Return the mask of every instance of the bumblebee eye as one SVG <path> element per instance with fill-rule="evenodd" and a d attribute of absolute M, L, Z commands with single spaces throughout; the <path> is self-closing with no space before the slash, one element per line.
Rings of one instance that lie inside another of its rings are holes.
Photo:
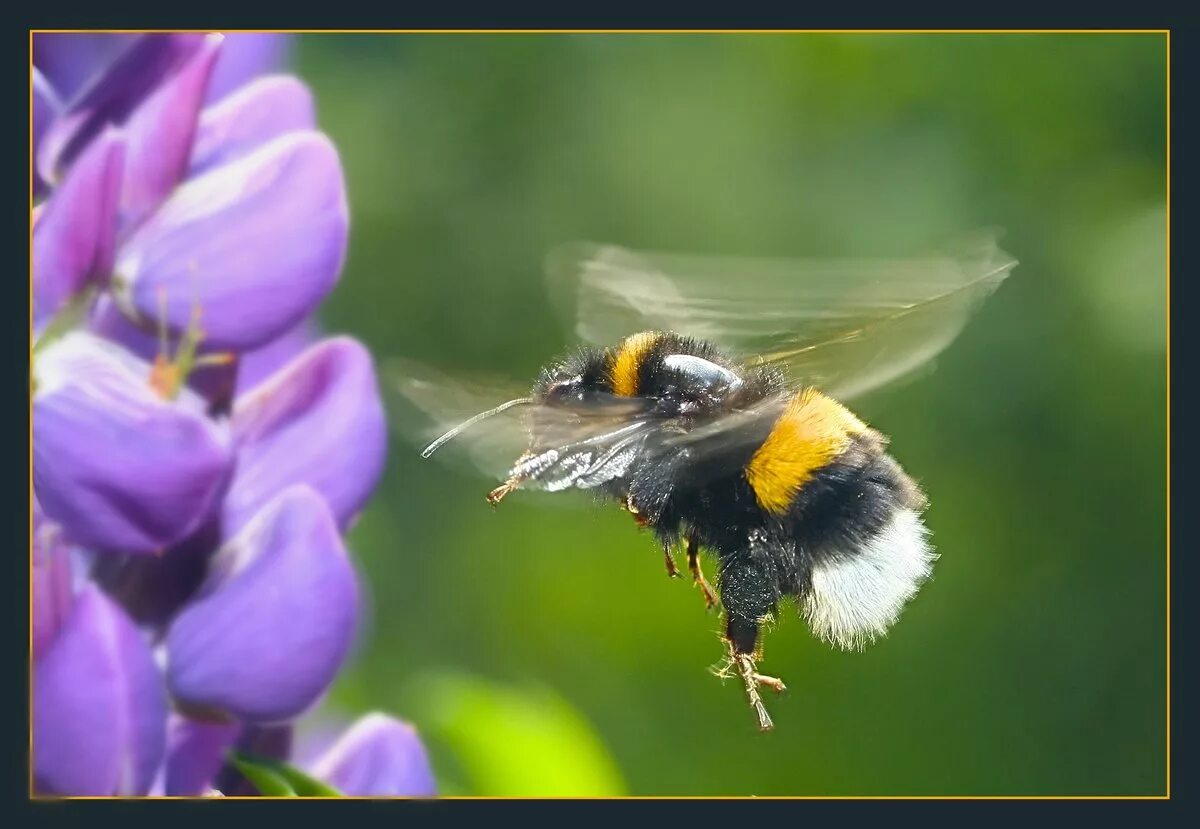
<path fill-rule="evenodd" d="M 576 376 L 552 383 L 545 391 L 545 403 L 551 405 L 569 405 L 583 402 L 584 392 L 582 377 L 577 375 Z"/>
<path fill-rule="evenodd" d="M 673 354 L 665 357 L 663 361 L 664 368 L 683 376 L 689 390 L 711 394 L 729 392 L 739 387 L 743 381 L 730 370 L 708 360 L 691 355 L 681 354 Z"/>

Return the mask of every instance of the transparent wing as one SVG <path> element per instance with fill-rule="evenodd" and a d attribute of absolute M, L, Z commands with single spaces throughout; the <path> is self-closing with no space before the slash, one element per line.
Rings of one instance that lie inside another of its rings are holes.
<path fill-rule="evenodd" d="M 546 262 L 552 299 L 572 322 L 576 336 L 599 345 L 611 345 L 629 334 L 647 330 L 668 330 L 713 341 L 735 353 L 749 356 L 751 365 L 774 364 L 784 369 L 794 381 L 815 385 L 842 399 L 860 394 L 915 371 L 944 349 L 960 332 L 974 308 L 1002 282 L 1017 262 L 997 248 L 994 234 L 985 233 L 962 242 L 946 253 L 922 258 L 894 260 L 794 260 L 709 257 L 639 252 L 613 246 L 577 242 L 552 251 Z"/>
<path fill-rule="evenodd" d="M 449 430 L 478 414 L 507 401 L 529 395 L 529 386 L 488 377 L 455 377 L 413 360 L 393 358 L 381 364 L 380 375 L 392 431 L 413 447 L 415 455 Z M 494 478 L 503 479 L 516 460 L 529 447 L 529 431 L 523 407 L 518 406 L 493 416 L 476 428 L 468 431 L 437 454 L 439 459 L 463 467 L 479 470 Z"/>
<path fill-rule="evenodd" d="M 454 377 L 409 359 L 391 359 L 381 367 L 391 426 L 419 452 L 459 425 L 508 401 L 525 401 L 499 411 L 469 426 L 437 450 L 437 457 L 477 469 L 498 480 L 518 477 L 523 488 L 556 491 L 569 488 L 589 489 L 622 475 L 652 429 L 652 422 L 638 417 L 642 406 L 638 400 L 609 398 L 591 411 L 535 405 L 527 400 L 528 387 L 491 378 Z"/>

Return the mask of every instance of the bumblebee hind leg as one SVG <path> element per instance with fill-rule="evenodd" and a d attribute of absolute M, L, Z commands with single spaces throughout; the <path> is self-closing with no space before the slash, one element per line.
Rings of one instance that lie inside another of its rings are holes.
<path fill-rule="evenodd" d="M 773 727 L 773 723 L 762 700 L 758 686 L 765 686 L 780 694 L 787 689 L 782 679 L 758 673 L 756 661 L 761 655 L 761 650 L 744 649 L 744 638 L 740 645 L 732 626 L 727 624 L 726 641 L 729 650 L 729 668 L 723 673 L 727 676 L 729 669 L 735 669 L 742 680 L 749 704 L 754 709 L 760 731 L 770 731 Z"/>
<path fill-rule="evenodd" d="M 760 731 L 768 731 L 773 729 L 773 723 L 762 700 L 758 687 L 764 685 L 779 693 L 785 691 L 786 687 L 782 680 L 758 673 L 753 655 L 738 652 L 731 642 L 730 650 L 731 667 L 735 667 L 743 682 L 750 706 L 754 709 Z"/>
<path fill-rule="evenodd" d="M 726 616 L 725 639 L 729 649 L 730 669 L 735 669 L 743 682 L 749 704 L 756 714 L 759 730 L 766 731 L 773 729 L 773 723 L 762 701 L 758 686 L 765 686 L 777 692 L 786 691 L 786 686 L 780 679 L 758 673 L 756 662 L 762 654 L 758 643 L 761 624 L 774 613 L 779 597 L 776 581 L 772 578 L 773 568 L 769 561 L 755 560 L 753 545 L 748 556 L 738 556 L 723 559 L 720 573 L 720 593 Z"/>

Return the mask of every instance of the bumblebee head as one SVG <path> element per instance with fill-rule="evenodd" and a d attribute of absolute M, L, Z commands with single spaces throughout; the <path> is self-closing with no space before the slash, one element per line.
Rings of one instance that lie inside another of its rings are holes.
<path fill-rule="evenodd" d="M 739 366 L 711 343 L 670 333 L 646 332 L 628 337 L 614 347 L 600 351 L 582 350 L 543 368 L 530 396 L 540 405 L 558 408 L 620 411 L 663 418 L 704 414 L 719 410 L 731 402 L 759 398 L 776 385 L 774 378 L 754 372 L 744 375 Z"/>
<path fill-rule="evenodd" d="M 567 408 L 586 404 L 590 393 L 597 389 L 585 385 L 582 375 L 577 374 L 549 382 L 539 393 L 535 393 L 535 398 L 543 405 Z"/>
<path fill-rule="evenodd" d="M 612 389 L 606 374 L 606 358 L 605 353 L 583 349 L 542 369 L 532 391 L 532 398 L 540 405 L 564 408 L 587 406 L 599 395 L 613 395 Z"/>

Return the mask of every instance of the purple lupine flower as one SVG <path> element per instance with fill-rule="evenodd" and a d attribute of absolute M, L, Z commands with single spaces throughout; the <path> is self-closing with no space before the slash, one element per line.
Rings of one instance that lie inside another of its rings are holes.
<path fill-rule="evenodd" d="M 320 341 L 237 401 L 232 416 L 234 438 L 238 448 L 239 468 L 224 503 L 224 525 L 231 530 L 242 527 L 274 493 L 291 484 L 306 483 L 323 496 L 340 528 L 346 528 L 365 504 L 383 471 L 386 425 L 370 354 L 361 344 L 346 336 Z M 296 433 L 309 435 L 303 444 L 295 439 Z"/>
<path fill-rule="evenodd" d="M 266 345 L 243 353 L 239 361 L 239 369 L 237 379 L 237 391 L 240 395 L 252 389 L 291 361 L 319 339 L 320 333 L 318 326 L 312 319 L 305 319 L 288 331 Z"/>
<path fill-rule="evenodd" d="M 33 61 L 35 66 L 53 86 L 62 99 L 71 99 L 100 71 L 135 39 L 134 35 L 95 34 L 87 33 L 69 33 L 65 34 L 35 34 L 33 40 Z"/>
<path fill-rule="evenodd" d="M 115 344 L 82 331 L 70 333 L 47 347 L 34 366 L 34 485 L 46 515 L 61 524 L 73 541 L 96 549 L 157 554 L 196 531 L 214 512 L 232 471 L 233 458 L 228 426 L 205 417 L 205 403 L 187 388 L 174 400 L 164 400 L 148 383 L 152 368 Z"/>
<path fill-rule="evenodd" d="M 114 299 L 137 319 L 162 319 L 176 331 L 185 328 L 197 305 L 203 309 L 206 339 L 213 347 L 241 350 L 264 345 L 305 318 L 334 286 L 344 258 L 348 218 L 343 179 L 337 152 L 327 137 L 314 131 L 297 131 L 277 137 L 244 156 L 207 170 L 186 182 L 120 246 L 115 265 Z"/>
<path fill-rule="evenodd" d="M 227 753 L 236 747 L 288 759 L 292 723 L 322 699 L 346 659 L 358 622 L 360 586 L 341 534 L 367 502 L 385 464 L 383 416 L 372 360 L 364 347 L 346 336 L 320 340 L 312 314 L 339 277 L 349 223 L 338 151 L 317 128 L 310 93 L 295 77 L 271 76 L 245 83 L 238 67 L 258 69 L 281 50 L 279 38 L 247 42 L 241 56 L 228 51 L 234 39 L 202 35 L 68 36 L 39 35 L 35 41 L 36 148 L 47 196 L 36 208 L 34 226 L 34 480 L 33 599 L 35 783 L 39 794 L 205 794 L 219 781 L 234 780 Z M 353 793 L 415 794 L 433 792 L 423 749 L 411 730 L 376 717 L 320 766 Z M 91 56 L 83 67 L 72 48 Z"/>
<path fill-rule="evenodd" d="M 196 45 L 193 52 L 184 59 L 175 74 L 152 91 L 133 111 L 124 125 L 127 150 L 119 215 L 124 228 L 133 226 L 162 203 L 178 184 L 188 167 L 201 104 L 222 43 L 221 36 L 210 36 Z"/>
<path fill-rule="evenodd" d="M 72 33 L 68 34 L 35 34 L 34 39 L 34 65 L 53 85 L 64 99 L 72 97 L 100 70 L 135 39 L 134 35 Z M 226 35 L 226 45 L 223 49 L 207 93 L 207 102 L 216 102 L 232 91 L 242 86 L 248 79 L 275 71 L 286 64 L 290 38 L 281 34 L 235 33 Z"/>
<path fill-rule="evenodd" d="M 211 103 L 219 101 L 232 92 L 239 89 L 248 79 L 273 72 L 287 63 L 291 39 L 286 35 L 266 33 L 236 33 L 226 35 L 226 42 L 207 91 L 207 101 Z"/>
<path fill-rule="evenodd" d="M 38 658 L 56 637 L 70 611 L 73 593 L 70 549 L 60 528 L 47 520 L 36 501 L 33 505 L 32 540 L 32 581 L 33 593 L 32 644 L 34 659 Z"/>
<path fill-rule="evenodd" d="M 61 196 L 45 203 L 34 218 L 33 249 L 35 276 L 33 291 L 33 314 L 35 331 L 39 329 L 73 297 L 80 293 L 90 281 L 106 278 L 112 267 L 116 234 L 116 212 L 124 159 L 124 145 L 116 131 L 104 131 L 84 153 L 58 189 Z"/>
<path fill-rule="evenodd" d="M 202 113 L 189 164 L 189 175 L 195 175 L 217 164 L 232 161 L 272 139 L 290 132 L 315 129 L 316 119 L 311 93 L 297 78 L 284 75 L 271 75 L 249 83 Z"/>
<path fill-rule="evenodd" d="M 140 105 L 157 91 L 166 87 L 180 71 L 192 64 L 197 52 L 206 46 L 202 35 L 179 34 L 135 38 L 100 71 L 93 75 L 70 100 L 43 137 L 36 162 L 40 173 L 48 182 L 56 183 L 89 143 L 107 126 L 124 126 L 135 114 L 144 117 L 159 107 L 142 110 Z M 218 44 L 210 44 L 211 51 Z"/>
<path fill-rule="evenodd" d="M 210 790 L 225 760 L 226 753 L 235 744 L 242 729 L 241 725 L 234 721 L 199 721 L 174 712 L 168 720 L 165 760 L 163 764 L 157 793 L 169 796 L 198 796 L 206 794 Z"/>
<path fill-rule="evenodd" d="M 345 794 L 359 796 L 386 796 L 429 797 L 436 794 L 436 786 L 424 747 L 412 726 L 381 713 L 376 712 L 363 716 L 324 753 L 309 765 L 309 771 L 316 777 L 329 783 Z"/>
<path fill-rule="evenodd" d="M 142 634 L 121 608 L 96 587 L 88 587 L 77 595 L 65 623 L 34 665 L 34 772 L 39 790 L 80 795 L 123 795 L 146 794 L 164 754 L 167 705 L 163 685 L 149 647 Z"/>
<path fill-rule="evenodd" d="M 264 508 L 211 559 L 208 580 L 170 626 L 166 640 L 168 659 L 166 678 L 175 698 L 188 706 L 228 714 L 246 722 L 277 722 L 292 719 L 311 707 L 331 681 L 348 652 L 357 617 L 357 584 L 336 526 L 323 498 L 310 488 L 300 485 L 287 489 Z"/>
<path fill-rule="evenodd" d="M 41 139 L 52 120 L 57 117 L 62 105 L 55 91 L 43 74 L 35 68 L 32 71 L 32 120 L 31 151 L 35 157 Z M 34 169 L 31 173 L 33 179 L 34 197 L 39 199 L 46 189 L 46 184 Z"/>

